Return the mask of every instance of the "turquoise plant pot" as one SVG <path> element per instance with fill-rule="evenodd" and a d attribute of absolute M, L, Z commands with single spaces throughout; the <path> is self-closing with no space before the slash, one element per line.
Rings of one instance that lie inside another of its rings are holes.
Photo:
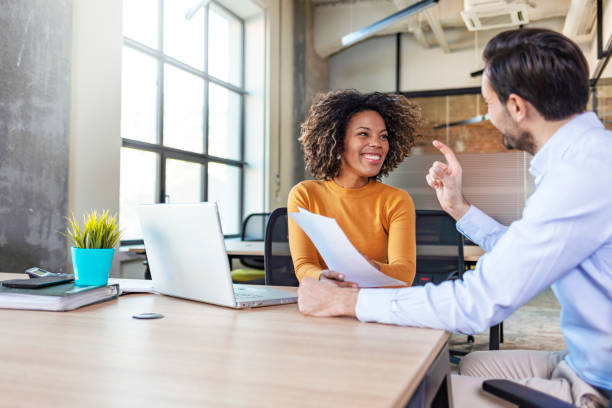
<path fill-rule="evenodd" d="M 107 285 L 115 248 L 95 249 L 71 247 L 71 252 L 76 285 Z"/>

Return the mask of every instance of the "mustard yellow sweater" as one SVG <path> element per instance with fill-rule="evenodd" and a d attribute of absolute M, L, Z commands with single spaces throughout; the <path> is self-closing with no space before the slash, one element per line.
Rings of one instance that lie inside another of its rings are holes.
<path fill-rule="evenodd" d="M 327 181 L 304 181 L 293 187 L 289 194 L 288 203 L 288 213 L 298 212 L 298 206 L 314 213 L 334 218 L 357 250 L 364 254 L 377 263 L 384 274 L 403 281 L 411 285 L 416 273 L 415 213 L 413 201 L 407 192 L 372 180 L 363 188 L 351 189 L 341 187 L 331 180 Z M 289 242 L 295 270 L 298 281 L 308 275 L 318 280 L 322 270 L 328 268 L 310 240 L 298 225 L 289 216 Z"/>

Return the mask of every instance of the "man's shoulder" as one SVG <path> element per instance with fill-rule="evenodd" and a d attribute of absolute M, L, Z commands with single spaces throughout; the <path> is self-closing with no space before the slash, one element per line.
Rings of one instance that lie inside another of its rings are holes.
<path fill-rule="evenodd" d="M 589 171 L 593 167 L 612 169 L 612 162 L 609 158 L 609 152 L 612 151 L 612 133 L 606 129 L 601 127 L 594 127 L 580 135 L 576 135 L 576 140 L 568 147 L 558 165 L 567 165 L 574 166 L 577 171 L 585 170 Z"/>

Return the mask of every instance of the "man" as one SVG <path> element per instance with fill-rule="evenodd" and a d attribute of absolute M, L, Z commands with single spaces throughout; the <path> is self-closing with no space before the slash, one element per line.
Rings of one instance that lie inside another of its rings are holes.
<path fill-rule="evenodd" d="M 458 230 L 487 251 L 474 270 L 466 273 L 463 280 L 403 289 L 362 289 L 342 288 L 329 283 L 304 278 L 298 291 L 300 312 L 316 316 L 349 315 L 367 321 L 436 328 L 469 334 L 481 332 L 502 321 L 530 299 L 551 285 L 562 307 L 561 326 L 568 348 L 568 352 L 500 351 L 473 353 L 465 357 L 452 387 L 463 391 L 463 403 L 470 406 L 490 406 L 494 401 L 479 391 L 483 378 L 509 378 L 580 406 L 608 406 L 612 387 L 612 161 L 612 137 L 593 112 L 585 113 L 588 96 L 588 65 L 579 48 L 562 34 L 540 29 L 522 29 L 500 33 L 489 42 L 484 52 L 485 66 L 482 89 L 491 122 L 502 134 L 505 147 L 527 151 L 534 155 L 529 172 L 535 177 L 536 190 L 528 200 L 521 218 L 508 227 L 501 225 L 467 202 L 461 192 L 461 167 L 451 149 L 437 141 L 433 143 L 444 155 L 447 163 L 434 162 L 425 179 L 435 191 L 442 208 L 457 220 Z"/>

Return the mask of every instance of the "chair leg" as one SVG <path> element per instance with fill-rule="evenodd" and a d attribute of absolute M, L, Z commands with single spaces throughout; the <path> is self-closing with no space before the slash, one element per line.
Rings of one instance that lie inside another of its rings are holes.
<path fill-rule="evenodd" d="M 499 350 L 500 344 L 500 325 L 498 324 L 491 327 L 490 330 L 489 350 Z"/>

